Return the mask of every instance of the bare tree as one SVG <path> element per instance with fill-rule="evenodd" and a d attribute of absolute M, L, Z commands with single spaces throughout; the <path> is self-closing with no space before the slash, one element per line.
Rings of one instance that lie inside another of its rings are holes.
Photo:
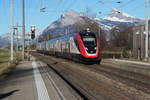
<path fill-rule="evenodd" d="M 108 45 L 107 41 L 106 40 L 106 32 L 105 34 L 104 30 L 100 29 L 100 47 L 103 48 L 107 47 Z"/>
<path fill-rule="evenodd" d="M 132 47 L 132 40 L 133 34 L 132 29 L 130 26 L 129 28 L 125 26 L 121 25 L 123 26 L 120 25 L 119 27 L 115 27 L 112 29 L 111 30 L 111 35 L 110 39 L 112 46 L 117 47 L 133 48 Z"/>
<path fill-rule="evenodd" d="M 85 31 L 88 27 L 89 28 L 91 32 L 98 33 L 99 29 L 99 24 L 93 20 L 87 17 L 82 17 L 83 19 L 83 21 L 78 21 L 78 22 L 74 24 L 75 30 L 79 32 L 81 31 Z"/>

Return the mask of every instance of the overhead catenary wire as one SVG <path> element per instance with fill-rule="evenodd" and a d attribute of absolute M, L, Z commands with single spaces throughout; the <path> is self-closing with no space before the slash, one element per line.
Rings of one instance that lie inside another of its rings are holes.
<path fill-rule="evenodd" d="M 105 6 L 103 7 L 108 8 L 112 10 L 112 9 L 116 7 L 112 7 L 108 4 L 115 4 L 113 3 L 118 4 L 120 4 L 124 2 L 119 0 L 117 1 L 100 1 L 96 2 L 101 4 Z M 105 13 L 101 12 L 102 11 L 98 12 L 101 16 L 103 16 L 108 15 L 110 11 L 109 9 L 109 12 Z M 105 4 L 106 5 L 104 5 L 104 4 Z"/>
<path fill-rule="evenodd" d="M 143 6 L 141 6 L 141 3 L 135 6 L 134 8 L 130 9 L 130 11 L 134 11 L 134 14 L 135 12 L 139 11 L 139 8 L 142 8 Z M 143 4 L 143 3 L 142 3 Z"/>
<path fill-rule="evenodd" d="M 0 3 L 1 5 L 0 6 L 4 9 L 6 9 L 6 1 L 5 0 L 1 0 L 2 3 Z"/>
<path fill-rule="evenodd" d="M 46 6 L 44 6 L 44 0 L 40 0 L 40 12 L 45 12 L 46 10 Z"/>
<path fill-rule="evenodd" d="M 117 7 L 117 9 L 126 7 L 128 5 L 135 1 L 136 0 L 128 0 L 127 2 Z"/>
<path fill-rule="evenodd" d="M 145 7 L 140 5 L 144 5 L 146 3 L 143 1 L 144 2 L 140 3 L 133 7 L 128 9 L 130 11 L 135 11 L 133 13 L 137 12 L 138 11 L 142 10 L 143 9 L 140 9 Z M 150 0 L 149 1 L 148 3 L 150 3 Z M 134 1 L 135 1 L 136 0 L 134 0 Z M 133 2 L 132 1 L 132 3 L 133 3 Z M 145 11 L 143 11 L 143 12 L 144 12 Z"/>
<path fill-rule="evenodd" d="M 70 1 L 69 5 L 65 8 L 65 11 L 68 11 L 66 10 L 74 5 L 73 1 L 74 2 L 76 0 L 70 0 Z"/>
<path fill-rule="evenodd" d="M 128 0 L 127 2 L 117 7 L 116 8 L 116 9 L 120 9 L 125 7 L 128 6 L 135 1 L 137 0 Z M 133 8 L 130 9 L 133 10 L 135 12 L 136 11 L 137 13 L 139 7 L 140 8 L 144 6 L 141 6 L 141 3 L 139 4 L 137 5 L 139 6 L 136 6 Z M 108 13 L 105 13 L 100 16 L 108 15 Z M 150 2 L 150 0 L 149 0 L 149 4 Z M 142 5 L 144 3 L 143 1 Z"/>
<path fill-rule="evenodd" d="M 55 6 L 56 7 L 49 12 L 51 12 L 58 11 L 58 7 L 62 4 L 63 0 L 57 0 L 58 2 L 56 3 L 59 3 Z"/>
<path fill-rule="evenodd" d="M 58 2 L 55 1 L 55 2 L 52 2 L 50 4 L 47 3 L 47 7 L 44 2 L 43 2 L 42 6 L 43 5 L 43 7 L 45 11 L 44 12 L 47 12 L 47 13 L 50 12 L 50 13 L 63 13 L 63 12 L 66 12 L 63 10 L 63 6 L 62 5 L 66 4 L 63 2 L 63 0 L 57 0 Z M 56 5 L 55 7 L 54 5 Z M 51 7 L 50 9 L 49 7 Z M 57 4 L 56 4 L 57 3 Z M 63 4 L 62 3 L 63 3 Z M 41 4 L 40 4 L 41 5 Z M 62 6 L 62 7 L 61 7 Z M 40 7 L 41 8 L 41 7 Z"/>
<path fill-rule="evenodd" d="M 118 3 L 122 3 L 122 1 L 98 1 L 98 3 L 107 4 Z"/>

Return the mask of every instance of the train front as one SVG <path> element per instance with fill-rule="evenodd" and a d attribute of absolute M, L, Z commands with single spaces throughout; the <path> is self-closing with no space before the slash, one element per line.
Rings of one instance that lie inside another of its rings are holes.
<path fill-rule="evenodd" d="M 81 59 L 88 61 L 91 61 L 99 63 L 101 61 L 100 56 L 100 42 L 98 37 L 95 33 L 89 32 L 82 32 L 78 34 L 77 37 L 78 44 L 80 52 L 82 56 Z"/>

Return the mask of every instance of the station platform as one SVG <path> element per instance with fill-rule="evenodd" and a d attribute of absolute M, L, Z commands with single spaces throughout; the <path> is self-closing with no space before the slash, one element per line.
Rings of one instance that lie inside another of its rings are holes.
<path fill-rule="evenodd" d="M 0 100 L 79 100 L 81 99 L 79 95 L 63 80 L 55 73 L 52 69 L 48 68 L 48 66 L 42 62 L 37 60 L 33 57 L 32 57 L 31 61 L 23 61 L 18 64 L 20 65 L 17 65 L 15 70 L 13 70 L 5 80 L 1 81 L 0 82 Z"/>

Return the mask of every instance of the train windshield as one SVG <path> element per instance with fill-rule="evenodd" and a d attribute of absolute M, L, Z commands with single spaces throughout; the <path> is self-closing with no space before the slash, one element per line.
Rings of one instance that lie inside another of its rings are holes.
<path fill-rule="evenodd" d="M 84 45 L 87 46 L 96 46 L 96 41 L 95 37 L 84 36 L 83 39 Z"/>

